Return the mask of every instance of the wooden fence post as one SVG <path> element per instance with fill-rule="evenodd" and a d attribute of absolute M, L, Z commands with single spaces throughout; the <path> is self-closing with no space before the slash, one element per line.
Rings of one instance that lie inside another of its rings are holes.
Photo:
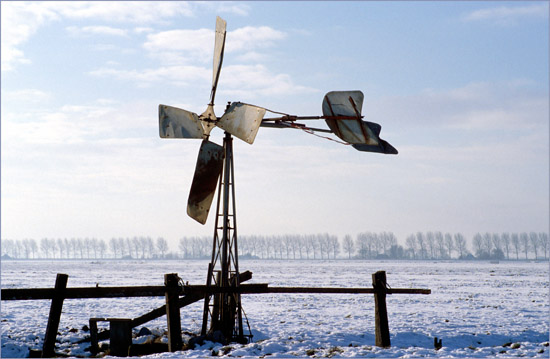
<path fill-rule="evenodd" d="M 58 274 L 56 278 L 55 287 L 55 294 L 52 300 L 49 315 L 42 351 L 42 358 L 48 358 L 53 357 L 55 353 L 55 343 L 61 315 L 65 291 L 68 280 L 68 274 Z"/>
<path fill-rule="evenodd" d="M 165 293 L 168 334 L 168 349 L 171 353 L 182 349 L 181 321 L 180 317 L 179 296 L 177 291 L 178 287 L 179 278 L 175 272 L 170 274 L 165 274 L 165 278 L 166 294 Z"/>
<path fill-rule="evenodd" d="M 110 355 L 115 356 L 124 357 L 128 357 L 129 348 L 132 344 L 132 336 L 131 319 L 113 318 L 109 318 L 110 326 Z"/>
<path fill-rule="evenodd" d="M 372 275 L 373 286 L 375 291 L 374 295 L 375 305 L 375 345 L 379 347 L 387 348 L 391 347 L 389 328 L 386 304 L 386 271 L 378 271 Z"/>
<path fill-rule="evenodd" d="M 99 353 L 98 337 L 97 318 L 89 318 L 90 341 L 91 343 L 90 352 L 93 356 Z"/>

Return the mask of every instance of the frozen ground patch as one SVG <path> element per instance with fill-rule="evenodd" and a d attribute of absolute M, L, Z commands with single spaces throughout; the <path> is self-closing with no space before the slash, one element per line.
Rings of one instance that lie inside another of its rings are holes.
<path fill-rule="evenodd" d="M 548 358 L 549 306 L 548 263 L 504 262 L 497 264 L 476 262 L 309 261 L 241 261 L 240 269 L 253 271 L 253 283 L 268 283 L 272 286 L 314 286 L 371 287 L 371 273 L 385 269 L 389 285 L 396 288 L 431 288 L 432 295 L 391 295 L 387 299 L 392 348 L 382 349 L 374 346 L 374 308 L 372 295 L 271 294 L 243 296 L 243 305 L 253 330 L 254 342 L 247 345 L 233 344 L 225 347 L 208 341 L 196 350 L 150 355 L 163 358 L 217 356 L 236 357 L 497 357 L 523 356 Z M 57 273 L 69 273 L 69 286 L 162 285 L 164 273 L 177 272 L 184 280 L 194 284 L 204 284 L 207 265 L 206 261 L 104 261 L 83 262 L 67 261 L 4 261 L 2 265 L 2 287 L 52 287 Z M 163 298 L 65 300 L 59 332 L 57 350 L 71 356 L 90 356 L 85 349 L 89 344 L 74 344 L 89 333 L 82 330 L 90 317 L 137 317 L 163 304 Z M 1 325 L 2 357 L 26 357 L 29 349 L 41 349 L 49 308 L 49 301 L 3 301 Z M 201 324 L 202 302 L 182 309 L 182 330 L 198 333 Z M 166 327 L 165 317 L 146 324 L 151 329 L 161 334 Z M 439 351 L 433 348 L 434 336 L 443 339 L 443 346 Z"/>

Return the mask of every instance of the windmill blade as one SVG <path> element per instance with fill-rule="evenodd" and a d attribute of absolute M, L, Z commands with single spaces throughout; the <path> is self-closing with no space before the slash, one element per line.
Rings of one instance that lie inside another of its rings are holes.
<path fill-rule="evenodd" d="M 254 142 L 257 133 L 267 109 L 239 102 L 233 102 L 229 107 L 224 114 L 216 124 L 219 127 L 238 138 L 250 144 Z"/>
<path fill-rule="evenodd" d="M 222 65 L 225 42 L 226 34 L 226 21 L 218 16 L 216 20 L 215 41 L 213 63 L 213 73 L 212 88 L 210 98 L 210 105 L 213 105 L 218 81 L 221 70 Z"/>
<path fill-rule="evenodd" d="M 206 223 L 207 218 L 217 186 L 218 180 L 223 168 L 224 152 L 224 147 L 207 140 L 203 140 L 200 148 L 195 171 L 188 200 L 187 212 L 190 217 L 202 224 Z"/>
<path fill-rule="evenodd" d="M 191 112 L 181 109 L 161 104 L 159 107 L 159 134 L 161 138 L 203 138 L 204 134 L 203 126 L 196 113 Z"/>

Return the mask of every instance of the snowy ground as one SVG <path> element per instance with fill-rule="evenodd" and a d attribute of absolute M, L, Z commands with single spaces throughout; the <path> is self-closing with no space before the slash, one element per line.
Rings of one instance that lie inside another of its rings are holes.
<path fill-rule="evenodd" d="M 386 270 L 388 283 L 393 288 L 431 288 L 432 295 L 390 295 L 387 300 L 392 347 L 385 350 L 374 346 L 374 303 L 372 295 L 275 294 L 247 295 L 242 299 L 254 336 L 254 343 L 225 347 L 209 342 L 192 351 L 157 354 L 149 357 L 203 357 L 215 354 L 236 357 L 437 357 L 549 357 L 549 263 L 505 262 L 494 264 L 484 262 L 323 261 L 271 261 L 241 260 L 240 269 L 253 271 L 253 283 L 268 283 L 272 286 L 314 286 L 371 287 L 371 274 L 379 270 Z M 69 274 L 69 286 L 162 285 L 164 273 L 178 273 L 181 278 L 193 284 L 205 284 L 207 261 L 2 261 L 1 266 L 1 288 L 54 287 L 56 272 Z M 164 298 L 65 300 L 59 331 L 57 350 L 71 356 L 90 356 L 85 349 L 89 344 L 73 344 L 89 334 L 81 330 L 91 317 L 119 317 L 134 318 L 164 304 Z M 50 303 L 42 301 L 1 301 L 1 354 L 3 358 L 28 356 L 29 348 L 41 349 Z M 201 324 L 202 301 L 181 310 L 183 331 L 198 332 Z M 166 327 L 166 317 L 145 324 L 151 330 L 161 333 Z M 442 338 L 444 347 L 437 351 L 433 348 L 433 337 Z"/>

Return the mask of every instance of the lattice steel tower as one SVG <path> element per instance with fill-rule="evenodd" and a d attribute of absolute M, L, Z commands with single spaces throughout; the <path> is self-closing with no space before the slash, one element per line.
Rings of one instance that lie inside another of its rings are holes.
<path fill-rule="evenodd" d="M 202 335 L 213 334 L 217 331 L 221 332 L 227 341 L 235 341 L 245 343 L 250 335 L 244 336 L 242 311 L 240 294 L 235 291 L 228 291 L 228 289 L 236 290 L 240 284 L 238 258 L 238 247 L 234 177 L 232 136 L 225 131 L 224 143 L 224 158 L 222 175 L 219 180 L 218 189 L 217 208 L 211 261 L 208 267 L 207 286 L 214 290 L 223 289 L 220 293 L 207 294 L 204 303 Z"/>

